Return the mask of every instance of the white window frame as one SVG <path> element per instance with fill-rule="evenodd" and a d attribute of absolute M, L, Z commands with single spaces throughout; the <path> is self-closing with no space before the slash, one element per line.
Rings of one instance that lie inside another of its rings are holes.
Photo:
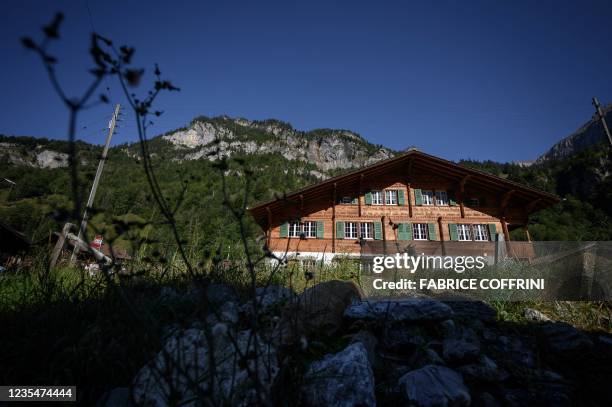
<path fill-rule="evenodd" d="M 293 238 L 301 238 L 303 233 L 305 238 L 316 238 L 316 221 L 306 221 L 304 222 L 289 222 L 288 233 L 288 237 Z"/>
<path fill-rule="evenodd" d="M 426 206 L 430 206 L 434 205 L 434 195 L 433 190 L 422 190 L 421 194 L 422 196 L 422 205 Z"/>
<path fill-rule="evenodd" d="M 394 189 L 384 190 L 385 194 L 385 205 L 397 205 L 398 203 L 398 191 Z"/>
<path fill-rule="evenodd" d="M 372 205 L 383 205 L 383 198 L 382 191 L 371 191 L 372 201 Z"/>
<path fill-rule="evenodd" d="M 428 224 L 424 223 L 415 223 L 412 225 L 413 229 L 413 240 L 428 240 Z"/>
<path fill-rule="evenodd" d="M 488 225 L 482 224 L 475 224 L 477 225 L 473 225 L 473 232 L 472 236 L 474 241 L 488 241 L 489 239 Z"/>
<path fill-rule="evenodd" d="M 457 237 L 458 241 L 472 241 L 472 233 L 471 226 L 468 224 L 457 224 Z"/>
<path fill-rule="evenodd" d="M 449 201 L 447 191 L 443 190 L 435 191 L 436 205 L 441 205 L 441 206 L 450 204 L 449 203 Z"/>
<path fill-rule="evenodd" d="M 288 233 L 288 237 L 292 237 L 299 238 L 302 231 L 301 225 L 300 222 L 289 222 Z"/>
<path fill-rule="evenodd" d="M 357 239 L 358 237 L 358 229 L 357 222 L 345 222 L 344 226 L 345 230 L 344 238 L 347 239 Z"/>
<path fill-rule="evenodd" d="M 363 222 L 361 223 L 360 224 L 360 237 L 364 239 L 373 239 L 373 223 L 369 222 Z"/>
<path fill-rule="evenodd" d="M 315 238 L 316 236 L 316 230 L 317 224 L 316 226 L 316 221 L 305 221 L 302 225 L 302 229 L 304 234 L 306 238 Z"/>

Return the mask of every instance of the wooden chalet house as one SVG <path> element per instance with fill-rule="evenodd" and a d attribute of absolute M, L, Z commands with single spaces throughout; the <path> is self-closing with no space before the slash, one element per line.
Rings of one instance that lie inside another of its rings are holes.
<path fill-rule="evenodd" d="M 265 232 L 269 249 L 277 257 L 283 259 L 297 259 L 304 264 L 327 263 L 339 257 L 361 257 L 413 250 L 419 254 L 467 255 L 469 251 L 494 253 L 492 246 L 503 240 L 503 246 L 508 246 L 509 229 L 523 227 L 530 242 L 527 224 L 530 214 L 559 202 L 559 197 L 538 190 L 411 149 L 396 157 L 321 182 L 291 193 L 282 198 L 263 203 L 249 209 L 250 213 Z M 516 248 L 507 255 L 529 257 Z"/>

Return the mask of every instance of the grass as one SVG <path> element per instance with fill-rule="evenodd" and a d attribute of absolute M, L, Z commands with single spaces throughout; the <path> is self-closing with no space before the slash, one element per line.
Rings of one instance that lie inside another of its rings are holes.
<path fill-rule="evenodd" d="M 0 383 L 13 384 L 69 384 L 78 386 L 79 404 L 94 405 L 102 393 L 113 388 L 128 386 L 139 369 L 160 349 L 166 329 L 169 325 L 186 327 L 205 318 L 204 298 L 178 262 L 172 266 L 141 262 L 133 264 L 134 277 L 122 277 L 115 275 L 109 279 L 102 275 L 89 276 L 79 269 L 61 267 L 47 271 L 48 257 L 42 254 L 31 259 L 30 266 L 18 273 L 3 273 L 0 277 L 0 323 L 3 333 L 0 338 Z M 279 284 L 291 286 L 297 293 L 323 280 L 354 278 L 354 270 L 343 264 L 333 268 L 319 267 L 311 275 L 295 264 L 283 267 L 273 274 L 269 267 L 258 267 L 256 275 L 256 285 Z M 229 284 L 242 296 L 248 297 L 251 277 L 247 269 L 238 262 L 228 269 L 214 263 L 204 271 L 199 269 L 200 277 L 207 276 L 211 282 Z"/>
<path fill-rule="evenodd" d="M 499 320 L 523 324 L 527 324 L 531 322 L 524 317 L 524 308 L 531 308 L 536 309 L 555 321 L 565 322 L 585 331 L 600 331 L 612 333 L 612 303 L 605 301 L 525 301 L 517 302 L 491 301 L 490 304 L 497 310 Z"/>

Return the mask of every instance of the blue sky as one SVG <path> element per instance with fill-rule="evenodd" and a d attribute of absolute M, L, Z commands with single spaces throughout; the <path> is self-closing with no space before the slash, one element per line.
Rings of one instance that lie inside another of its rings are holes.
<path fill-rule="evenodd" d="M 593 115 L 592 95 L 607 103 L 612 102 L 612 23 L 612 2 L 516 1 L 370 1 L 187 2 L 124 1 L 4 1 L 0 27 L 0 39 L 3 55 L 0 79 L 0 133 L 65 139 L 68 115 L 51 87 L 38 60 L 18 43 L 23 35 L 39 36 L 40 29 L 59 9 L 66 15 L 61 41 L 53 46 L 60 60 L 59 77 L 71 94 L 78 94 L 89 78 L 88 35 L 93 28 L 116 42 L 136 46 L 135 62 L 151 71 L 154 63 L 159 63 L 165 75 L 182 88 L 181 92 L 164 95 L 156 106 L 166 112 L 150 130 L 155 135 L 187 124 L 194 116 L 226 114 L 254 119 L 275 118 L 289 122 L 297 129 L 344 128 L 358 132 L 369 141 L 399 150 L 414 145 L 426 152 L 450 159 L 471 158 L 505 161 L 534 159 L 559 139 L 573 132 Z M 86 111 L 79 120 L 79 138 L 100 144 L 113 106 L 103 105 Z M 114 139 L 115 144 L 135 140 L 133 118 L 127 116 Z M 118 88 L 109 80 L 103 84 L 114 102 L 123 102 Z"/>

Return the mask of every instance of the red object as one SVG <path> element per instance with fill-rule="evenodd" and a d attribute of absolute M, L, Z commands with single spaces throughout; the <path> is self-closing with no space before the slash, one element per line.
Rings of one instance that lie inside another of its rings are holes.
<path fill-rule="evenodd" d="M 104 238 L 100 235 L 96 235 L 94 239 L 90 244 L 90 247 L 97 250 L 100 250 L 102 245 L 103 239 Z"/>

